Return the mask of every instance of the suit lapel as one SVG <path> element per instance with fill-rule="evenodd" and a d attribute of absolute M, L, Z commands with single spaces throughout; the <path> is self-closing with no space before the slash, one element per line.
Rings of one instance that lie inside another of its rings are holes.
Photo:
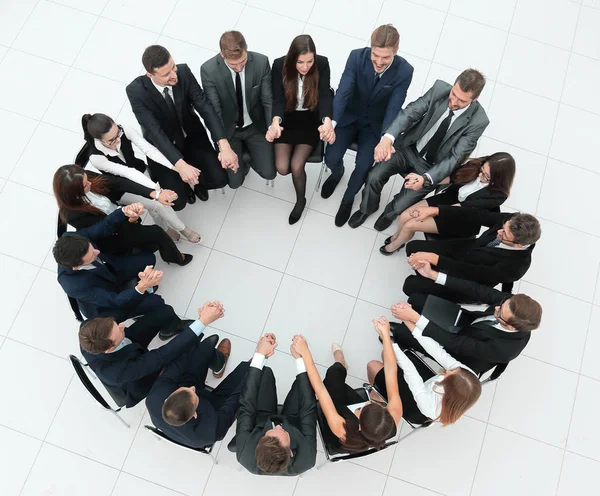
<path fill-rule="evenodd" d="M 245 89 L 246 105 L 250 106 L 252 92 L 254 72 L 254 66 L 252 62 L 253 56 L 249 53 L 247 54 L 248 59 L 245 68 Z"/>
<path fill-rule="evenodd" d="M 229 92 L 231 97 L 234 102 L 237 102 L 236 97 L 235 90 L 230 70 L 226 64 L 224 60 L 220 54 L 218 54 L 217 65 L 219 73 L 219 76 L 223 81 L 226 87 Z"/>
<path fill-rule="evenodd" d="M 181 127 L 183 128 L 183 104 L 184 100 L 183 89 L 181 79 L 179 79 L 177 84 L 171 87 L 173 94 L 174 103 L 179 121 Z M 164 104 L 164 98 L 163 101 Z M 166 102 L 165 105 L 166 108 Z"/>
<path fill-rule="evenodd" d="M 467 110 L 461 115 L 456 119 L 452 123 L 442 142 L 441 147 L 445 141 L 449 139 L 449 137 L 467 125 L 476 108 L 479 104 L 477 102 L 473 102 Z"/>
<path fill-rule="evenodd" d="M 428 133 L 435 123 L 439 120 L 442 115 L 448 111 L 448 101 L 446 96 L 438 101 L 435 109 L 432 116 L 423 132 L 423 136 Z"/>
<path fill-rule="evenodd" d="M 383 73 L 376 85 L 371 94 L 370 101 L 372 101 L 381 91 L 385 85 L 393 81 L 395 75 L 396 75 L 399 62 L 398 60 L 394 59 L 394 62 L 390 68 Z M 374 69 L 371 63 L 371 67 L 373 74 L 373 82 L 374 80 Z"/>
<path fill-rule="evenodd" d="M 160 109 L 164 115 L 170 118 L 170 114 L 166 103 L 163 95 L 161 95 L 150 79 L 150 78 L 145 75 L 144 86 L 150 97 Z"/>

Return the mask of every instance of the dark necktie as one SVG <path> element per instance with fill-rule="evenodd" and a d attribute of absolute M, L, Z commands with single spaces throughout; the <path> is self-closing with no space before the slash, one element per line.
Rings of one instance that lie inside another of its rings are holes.
<path fill-rule="evenodd" d="M 175 144 L 180 151 L 183 150 L 184 141 L 184 137 L 179 118 L 177 114 L 174 102 L 172 98 L 168 87 L 165 87 L 163 90 L 165 101 L 171 115 L 174 132 L 174 138 Z"/>
<path fill-rule="evenodd" d="M 454 114 L 453 110 L 449 110 L 449 114 L 440 124 L 437 130 L 425 146 L 421 151 L 421 155 L 425 154 L 424 157 L 426 161 L 430 164 L 434 164 L 437 153 L 450 126 L 451 121 Z"/>
<path fill-rule="evenodd" d="M 499 246 L 499 245 L 501 242 L 500 240 L 496 239 L 493 240 L 485 245 L 485 247 L 493 248 Z"/>
<path fill-rule="evenodd" d="M 376 73 L 375 72 L 374 78 L 373 85 L 374 89 L 380 79 L 380 74 Z"/>
<path fill-rule="evenodd" d="M 235 84 L 236 96 L 238 109 L 237 128 L 244 128 L 244 112 L 243 103 L 242 86 L 240 74 L 239 72 L 236 72 Z"/>

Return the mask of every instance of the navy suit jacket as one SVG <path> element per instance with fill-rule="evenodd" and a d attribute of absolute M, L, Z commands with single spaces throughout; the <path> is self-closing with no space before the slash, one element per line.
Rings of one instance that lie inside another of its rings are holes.
<path fill-rule="evenodd" d="M 171 362 L 177 357 L 196 340 L 200 338 L 188 327 L 163 346 L 150 351 L 145 347 L 135 342 L 112 353 L 91 354 L 82 349 L 82 355 L 101 381 L 113 394 L 126 399 L 125 403 L 128 408 L 134 406 L 146 397 L 163 367 Z"/>
<path fill-rule="evenodd" d="M 102 315 L 107 315 L 116 309 L 124 310 L 133 309 L 140 303 L 145 296 L 137 292 L 134 288 L 124 290 L 124 284 L 133 278 L 148 265 L 154 265 L 156 260 L 153 253 L 141 253 L 136 255 L 124 256 L 101 254 L 101 259 L 112 268 L 112 272 L 104 265 L 91 270 L 76 270 L 60 266 L 58 268 L 58 282 L 66 293 L 77 300 L 81 311 L 88 318 L 92 318 Z M 76 234 L 87 238 L 95 248 L 94 241 L 112 235 L 116 227 L 126 221 L 127 217 L 118 209 L 97 223 L 73 233 L 64 233 L 65 236 Z"/>
<path fill-rule="evenodd" d="M 391 66 L 384 72 L 376 86 L 374 78 L 375 73 L 371 59 L 371 48 L 363 48 L 354 50 L 350 53 L 334 99 L 334 105 L 333 118 L 339 126 L 346 126 L 358 121 L 370 124 L 372 131 L 378 136 L 390 125 L 402 108 L 413 76 L 413 67 L 404 59 L 398 55 L 394 56 Z"/>

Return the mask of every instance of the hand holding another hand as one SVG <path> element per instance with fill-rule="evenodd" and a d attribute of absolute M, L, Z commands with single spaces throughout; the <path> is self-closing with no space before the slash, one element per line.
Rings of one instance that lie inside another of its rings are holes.
<path fill-rule="evenodd" d="M 256 352 L 261 354 L 268 358 L 273 355 L 278 345 L 276 341 L 276 336 L 271 333 L 267 333 L 261 337 L 257 344 Z"/>

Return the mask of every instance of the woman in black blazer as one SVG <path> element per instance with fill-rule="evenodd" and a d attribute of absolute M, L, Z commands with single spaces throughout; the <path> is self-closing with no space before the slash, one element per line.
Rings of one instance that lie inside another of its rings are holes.
<path fill-rule="evenodd" d="M 306 204 L 305 192 L 306 186 L 305 164 L 321 138 L 331 144 L 336 140 L 331 121 L 333 113 L 333 93 L 330 89 L 330 69 L 327 57 L 317 55 L 313 39 L 308 35 L 300 35 L 293 40 L 286 56 L 276 59 L 272 66 L 273 119 L 265 138 L 270 142 L 274 142 L 275 160 L 277 170 L 282 176 L 291 172 L 297 200 L 289 218 L 289 223 L 294 224 L 299 220 Z"/>
<path fill-rule="evenodd" d="M 124 178 L 107 174 L 100 174 L 90 171 L 86 171 L 77 165 L 64 165 L 56 171 L 53 181 L 53 191 L 59 207 L 59 214 L 62 221 L 80 229 L 94 224 L 119 207 L 116 202 L 126 193 L 149 197 L 156 191 Z M 165 262 L 186 265 L 194 258 L 191 254 L 182 254 L 164 230 L 156 225 L 143 225 L 130 219 L 118 228 L 113 235 L 96 242 L 100 251 L 111 254 L 119 254 L 130 253 L 133 248 L 150 252 L 159 250 L 161 257 Z"/>
<path fill-rule="evenodd" d="M 471 159 L 454 171 L 451 177 L 451 185 L 441 193 L 421 201 L 407 209 L 398 218 L 398 228 L 394 235 L 386 239 L 379 251 L 384 255 L 389 255 L 401 249 L 413 237 L 415 232 L 432 233 L 454 238 L 467 238 L 477 235 L 481 226 L 475 222 L 463 222 L 457 224 L 443 215 L 438 215 L 438 206 L 443 205 L 460 206 L 488 210 L 497 210 L 509 196 L 515 173 L 515 162 L 512 156 L 505 152 L 498 152 L 488 156 Z"/>

